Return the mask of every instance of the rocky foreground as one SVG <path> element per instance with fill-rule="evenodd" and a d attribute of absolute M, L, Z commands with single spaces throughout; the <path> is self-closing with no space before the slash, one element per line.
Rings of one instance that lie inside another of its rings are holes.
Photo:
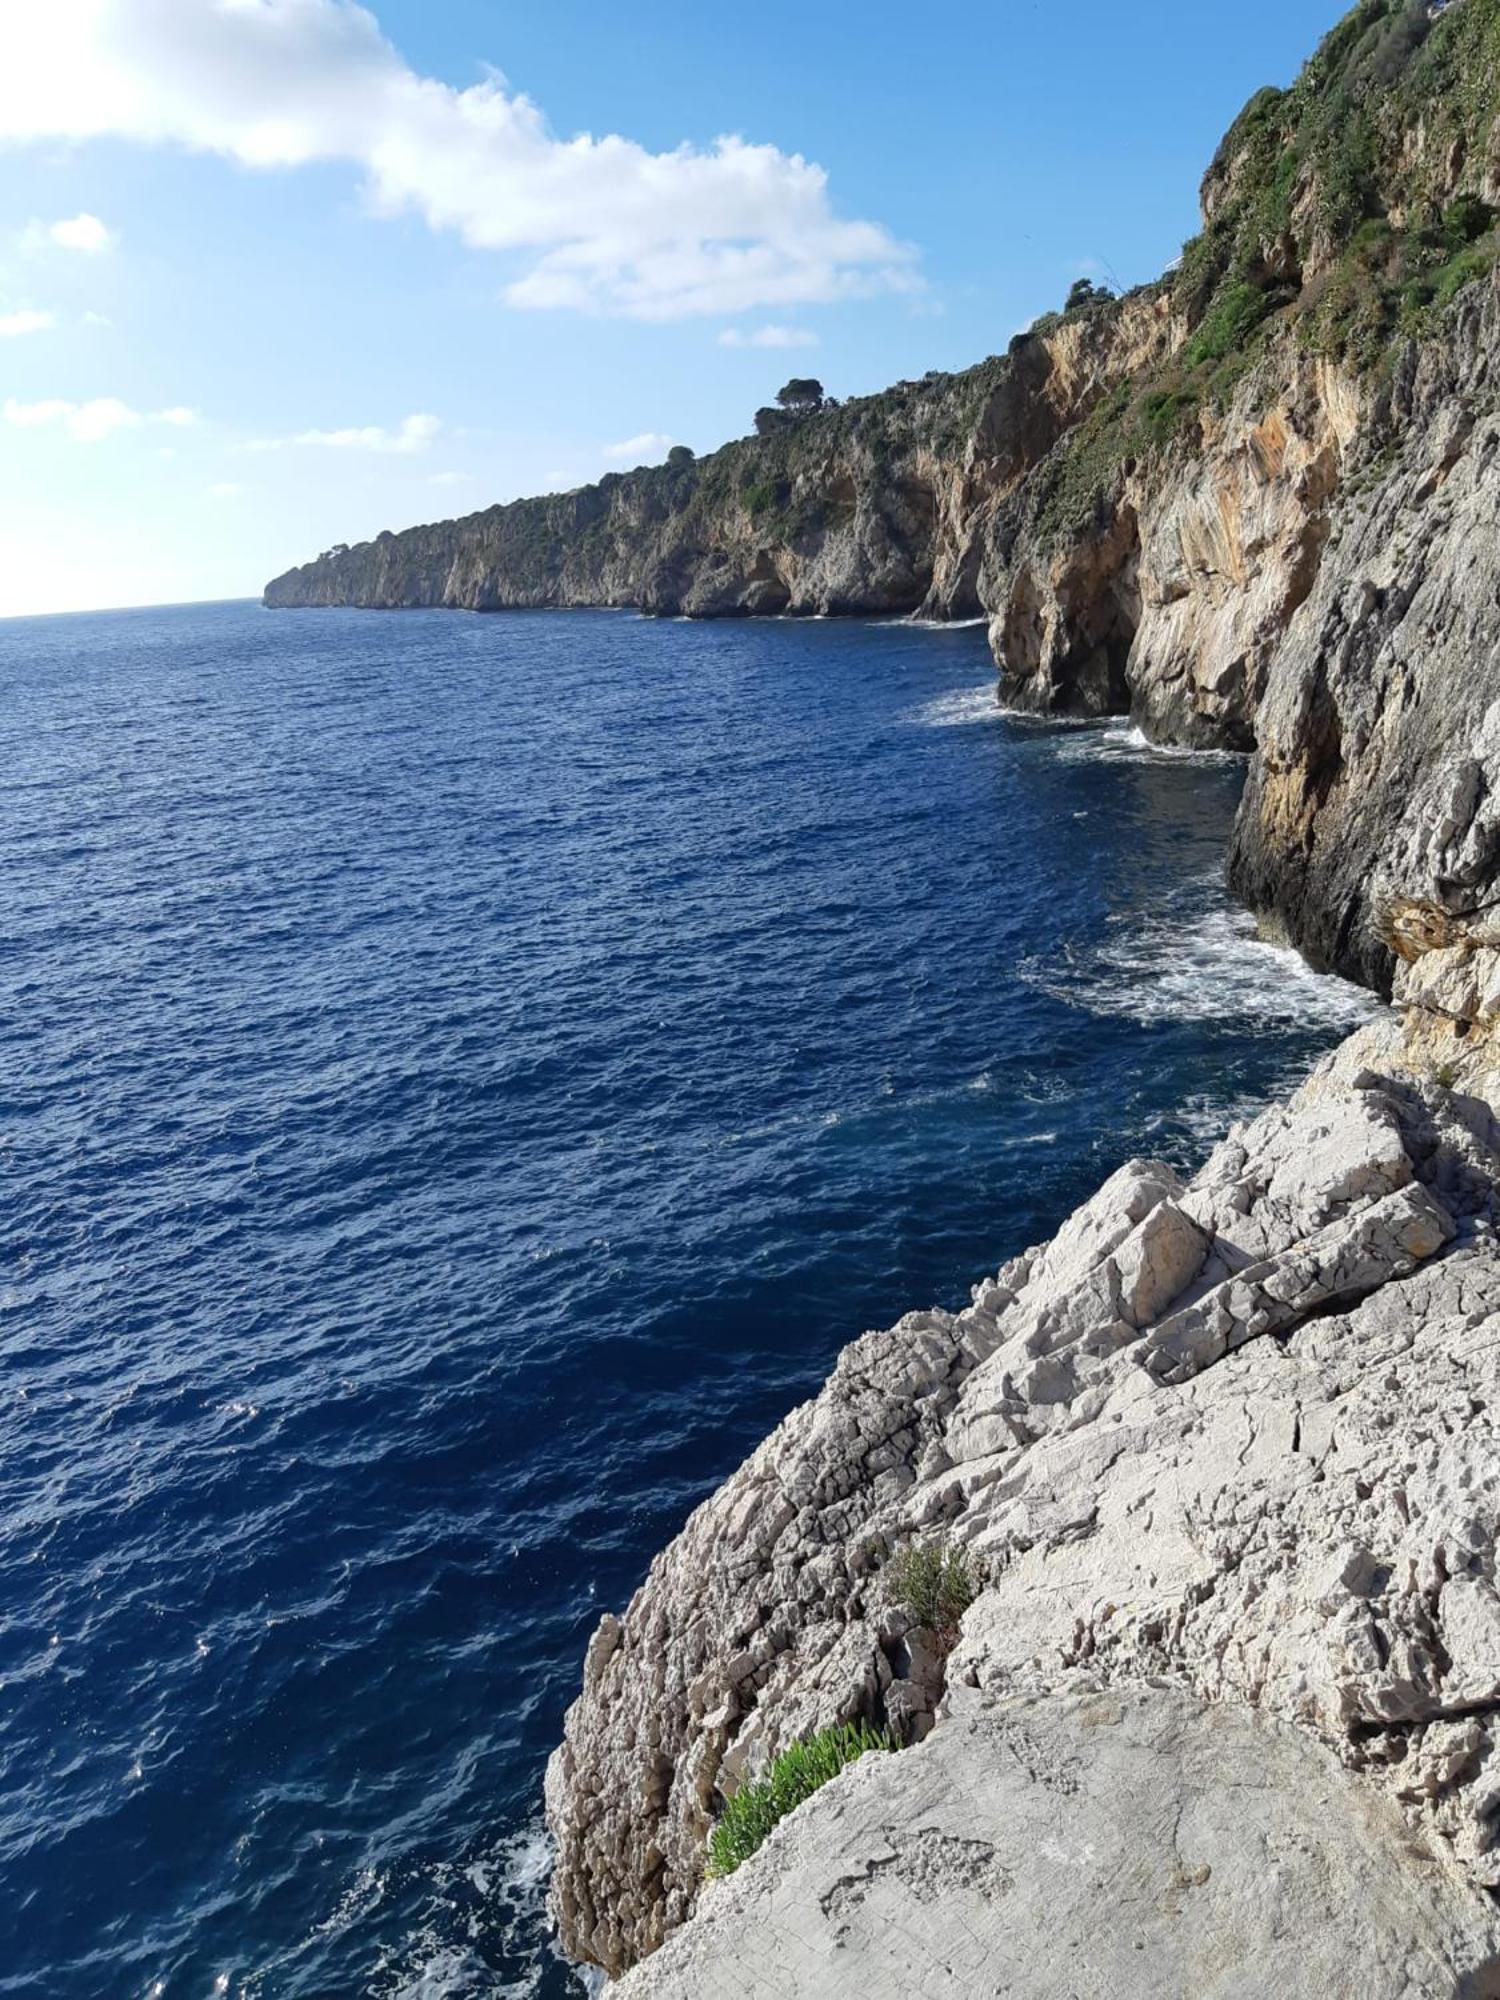
<path fill-rule="evenodd" d="M 977 1288 L 966 1311 L 919 1313 L 846 1349 L 822 1394 L 795 1413 L 692 1518 L 621 1617 L 601 1621 L 546 1789 L 558 1854 L 553 1898 L 568 1950 L 625 1978 L 621 1996 L 1044 1995 L 1500 1995 L 1500 1630 L 1500 1240 L 1500 951 L 1447 922 L 1442 946 L 1421 951 L 1422 911 L 1405 911 L 1400 1009 L 1352 1037 L 1291 1100 L 1232 1132 L 1190 1184 L 1159 1163 L 1127 1164 L 1045 1244 Z M 792 1815 L 735 1877 L 704 1889 L 704 1848 L 719 1796 L 778 1749 L 835 1718 L 888 1723 L 913 1749 L 866 1758 Z M 940 1534 L 969 1551 L 984 1580 L 950 1655 L 890 1605 L 881 1574 L 894 1550 Z"/>

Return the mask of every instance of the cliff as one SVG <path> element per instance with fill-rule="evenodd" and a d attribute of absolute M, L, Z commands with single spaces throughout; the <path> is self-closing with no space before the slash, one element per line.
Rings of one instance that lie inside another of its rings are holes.
<path fill-rule="evenodd" d="M 475 610 L 561 606 L 636 606 L 652 613 L 706 617 L 768 613 L 840 615 L 921 611 L 947 618 L 977 615 L 986 523 L 996 501 L 1016 489 L 1062 435 L 1085 415 L 1104 385 L 1141 365 L 1170 339 L 1169 303 L 1156 293 L 1142 293 L 1113 311 L 1075 315 L 1016 343 L 1012 351 L 956 376 L 937 374 L 789 422 L 770 436 L 741 439 L 704 458 L 612 475 L 573 493 L 523 501 L 331 552 L 267 585 L 268 606 L 448 607 Z"/>
<path fill-rule="evenodd" d="M 1054 317 L 969 375 L 913 384 L 681 470 L 645 473 L 540 507 L 592 509 L 586 548 L 553 522 L 525 601 L 603 600 L 708 614 L 764 609 L 988 614 L 1003 700 L 1042 713 L 1130 712 L 1158 740 L 1253 751 L 1229 865 L 1244 898 L 1317 961 L 1395 995 L 1397 1006 L 1324 1063 L 1290 1102 L 1233 1131 L 1194 1179 L 1135 1160 L 1043 1244 L 977 1287 L 965 1311 L 919 1313 L 846 1349 L 828 1383 L 697 1510 L 621 1616 L 602 1619 L 546 1785 L 562 1942 L 642 1996 L 1015 1995 L 1500 1995 L 1500 1455 L 1500 590 L 1500 302 L 1494 272 L 1500 187 L 1500 0 L 1362 0 L 1290 89 L 1252 98 L 1204 180 L 1202 232 L 1161 285 Z M 889 1730 L 899 1754 L 867 1756 L 796 1811 L 730 1880 L 705 1883 L 705 1843 L 726 1798 L 816 1728 L 857 1717 Z M 890 1582 L 904 1549 L 957 1549 L 977 1586 L 955 1635 L 922 1627 Z M 508 602 L 499 513 L 429 534 Z M 364 599 L 375 557 L 362 551 L 276 588 Z M 452 601 L 435 566 L 427 601 Z"/>
<path fill-rule="evenodd" d="M 1474 552 L 1494 538 L 1500 182 L 1500 0 L 1363 0 L 1328 38 L 1292 90 L 1258 92 L 1227 137 L 1202 186 L 1203 228 L 1168 277 L 1121 300 L 1085 299 L 965 374 L 931 376 L 726 446 L 717 453 L 333 551 L 267 586 L 268 605 L 456 606 L 625 605 L 702 617 L 756 613 L 988 615 L 1004 702 L 1043 713 L 1132 713 L 1157 740 L 1256 752 L 1231 864 L 1238 889 L 1314 961 L 1388 990 L 1394 968 L 1381 913 L 1392 897 L 1429 901 L 1464 915 L 1489 894 L 1497 859 L 1489 798 L 1499 775 L 1488 714 L 1500 605 Z M 1449 767 L 1455 733 L 1472 747 L 1462 772 Z"/>
<path fill-rule="evenodd" d="M 601 1621 L 547 1786 L 558 1851 L 553 1897 L 567 1948 L 627 1978 L 621 1995 L 1021 1994 L 1391 1996 L 1500 1994 L 1500 1589 L 1500 1241 L 1500 951 L 1450 926 L 1430 949 L 1432 911 L 1403 912 L 1402 1012 L 1361 1031 L 1286 1104 L 1233 1131 L 1191 1183 L 1148 1160 L 1126 1165 L 1051 1239 L 977 1287 L 965 1311 L 919 1313 L 846 1349 L 830 1379 L 691 1518 L 622 1616 Z M 721 1796 L 813 1728 L 854 1715 L 874 1718 L 916 1747 L 864 1761 L 799 1809 L 729 1881 L 703 1889 L 704 1845 Z M 893 1602 L 887 1572 L 895 1552 L 939 1535 L 966 1552 L 981 1585 L 951 1651 Z"/>

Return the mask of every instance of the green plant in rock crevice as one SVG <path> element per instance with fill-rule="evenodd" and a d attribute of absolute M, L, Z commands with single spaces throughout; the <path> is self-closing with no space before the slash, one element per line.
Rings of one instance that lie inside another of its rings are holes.
<path fill-rule="evenodd" d="M 773 1759 L 763 1776 L 743 1784 L 727 1801 L 710 1838 L 707 1874 L 711 1880 L 728 1876 L 756 1852 L 781 1819 L 866 1753 L 894 1751 L 895 1745 L 889 1735 L 862 1721 L 836 1725 L 790 1747 Z"/>
<path fill-rule="evenodd" d="M 931 1631 L 945 1652 L 956 1642 L 960 1621 L 978 1593 L 981 1581 L 974 1561 L 966 1551 L 940 1539 L 924 1544 L 913 1544 L 895 1553 L 885 1571 L 886 1589 L 892 1603 L 920 1627 Z"/>

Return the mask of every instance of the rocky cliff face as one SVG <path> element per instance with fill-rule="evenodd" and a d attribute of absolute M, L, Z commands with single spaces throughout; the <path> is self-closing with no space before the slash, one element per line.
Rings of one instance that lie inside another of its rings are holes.
<path fill-rule="evenodd" d="M 1379 393 L 1380 407 L 1355 476 L 1330 525 L 1330 540 L 1309 591 L 1269 664 L 1255 722 L 1258 747 L 1234 839 L 1232 880 L 1254 907 L 1279 914 L 1288 932 L 1314 957 L 1382 987 L 1390 975 L 1390 911 L 1404 900 L 1432 903 L 1457 920 L 1473 918 L 1495 899 L 1500 844 L 1500 594 L 1489 557 L 1500 529 L 1500 299 L 1489 285 L 1454 307 L 1442 343 L 1407 350 Z"/>
<path fill-rule="evenodd" d="M 1046 319 L 1002 356 L 958 376 L 929 376 L 713 454 L 335 551 L 267 586 L 267 604 L 500 607 L 601 604 L 696 616 L 918 612 L 943 619 L 988 614 L 1004 702 L 1040 712 L 1131 713 L 1159 740 L 1257 751 L 1233 864 L 1242 892 L 1318 962 L 1387 988 L 1394 963 L 1383 933 L 1382 902 L 1406 894 L 1469 913 L 1491 894 L 1497 867 L 1485 803 L 1500 774 L 1479 724 L 1495 674 L 1496 597 L 1475 552 L 1492 533 L 1499 318 L 1493 272 L 1500 205 L 1500 0 L 1361 0 L 1288 92 L 1261 91 L 1229 134 L 1203 185 L 1203 230 L 1162 284 Z M 1447 752 L 1454 731 L 1469 733 L 1472 771 L 1455 777 Z M 1414 799 L 1427 832 L 1417 838 L 1401 823 Z"/>
<path fill-rule="evenodd" d="M 947 619 L 979 613 L 978 577 L 991 516 L 1060 438 L 1086 415 L 1104 388 L 1162 353 L 1174 335 L 1169 300 L 1151 291 L 1111 309 L 1058 320 L 999 357 L 957 376 L 936 375 L 811 416 L 769 437 L 739 440 L 706 459 L 613 475 L 575 493 L 521 502 L 332 552 L 266 586 L 269 606 L 451 607 L 474 610 L 579 605 L 636 606 L 654 613 L 709 617 L 769 613 L 832 615 L 921 611 Z"/>
<path fill-rule="evenodd" d="M 622 1990 L 660 1995 L 975 1992 L 973 1966 L 1013 1993 L 1239 1994 L 1248 1963 L 1264 1974 L 1255 1992 L 1382 1995 L 1500 1993 L 1500 1597 L 1496 1570 L 1500 1491 L 1500 1127 L 1500 954 L 1427 909 L 1404 912 L 1403 1014 L 1361 1031 L 1290 1101 L 1231 1134 L 1192 1183 L 1146 1160 L 1125 1166 L 1052 1239 L 979 1286 L 964 1312 L 917 1314 L 848 1348 L 820 1397 L 796 1412 L 692 1518 L 623 1614 L 601 1621 L 547 1786 L 558 1854 L 554 1902 L 568 1949 L 618 1974 L 671 1941 Z M 781 1748 L 832 1720 L 869 1716 L 921 1746 L 835 1781 L 725 1887 L 703 1892 L 703 1847 L 720 1797 Z M 895 1551 L 938 1536 L 966 1549 L 983 1583 L 951 1655 L 894 1605 L 884 1574 Z M 914 1924 L 933 1954 L 923 1979 L 902 1984 Z"/>
<path fill-rule="evenodd" d="M 1486 1997 L 1497 1989 L 1472 1897 L 1409 1838 L 1399 1812 L 1338 1766 L 1307 1734 L 1161 1686 L 1105 1687 L 1080 1678 L 1074 1691 L 992 1697 L 955 1689 L 943 1729 L 898 1759 L 871 1756 L 785 1822 L 749 1868 L 714 1890 L 699 1918 L 620 1984 L 620 2000 L 901 2000 L 974 2000 L 977 1995 L 1027 1995 L 1029 2000 L 1246 2000 Z"/>

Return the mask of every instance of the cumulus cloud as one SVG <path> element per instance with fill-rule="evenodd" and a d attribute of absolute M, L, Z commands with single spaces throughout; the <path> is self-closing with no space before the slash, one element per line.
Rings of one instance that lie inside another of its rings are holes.
<path fill-rule="evenodd" d="M 768 324 L 750 331 L 734 328 L 725 329 L 718 337 L 719 344 L 727 348 L 744 349 L 787 349 L 810 348 L 820 345 L 818 336 L 810 330 L 777 324 Z"/>
<path fill-rule="evenodd" d="M 205 489 L 208 496 L 217 500 L 230 500 L 240 496 L 246 491 L 242 484 L 230 481 L 212 483 Z"/>
<path fill-rule="evenodd" d="M 48 330 L 55 326 L 55 315 L 50 311 L 35 309 L 20 309 L 0 314 L 0 338 L 11 338 Z"/>
<path fill-rule="evenodd" d="M 629 462 L 632 466 L 648 463 L 661 458 L 675 441 L 667 434 L 648 432 L 603 447 L 601 455 L 607 460 L 618 463 Z"/>
<path fill-rule="evenodd" d="M 99 443 L 121 431 L 159 424 L 180 427 L 197 421 L 197 413 L 181 407 L 149 413 L 139 412 L 115 397 L 100 397 L 82 403 L 56 398 L 27 403 L 8 397 L 0 408 L 0 416 L 12 427 L 35 430 L 56 428 L 80 443 Z"/>
<path fill-rule="evenodd" d="M 442 429 L 441 421 L 432 414 L 417 413 L 406 417 L 395 431 L 377 425 L 355 426 L 332 429 L 308 429 L 287 438 L 256 441 L 250 448 L 257 450 L 276 450 L 291 446 L 406 454 L 421 452 L 427 449 Z"/>
<path fill-rule="evenodd" d="M 29 224 L 23 236 L 28 248 L 54 247 L 94 256 L 112 247 L 115 235 L 97 215 L 83 211 L 75 216 L 48 223 L 38 220 Z M 0 56 L 4 51 L 11 30 L 0 25 Z M 5 100 L 5 86 L 0 83 L 0 104 Z"/>
<path fill-rule="evenodd" d="M 824 170 L 800 156 L 731 136 L 658 154 L 620 135 L 557 137 L 537 105 L 494 74 L 462 91 L 412 70 L 384 37 L 372 12 L 350 0 L 53 0 L 44 8 L 7 7 L 0 15 L 0 133 L 7 142 L 113 137 L 213 152 L 261 169 L 342 160 L 360 169 L 372 208 L 386 214 L 414 213 L 477 248 L 514 253 L 523 265 L 502 293 L 516 307 L 581 309 L 657 320 L 824 302 L 878 290 L 914 288 L 913 254 L 876 223 L 841 218 L 831 202 Z"/>

